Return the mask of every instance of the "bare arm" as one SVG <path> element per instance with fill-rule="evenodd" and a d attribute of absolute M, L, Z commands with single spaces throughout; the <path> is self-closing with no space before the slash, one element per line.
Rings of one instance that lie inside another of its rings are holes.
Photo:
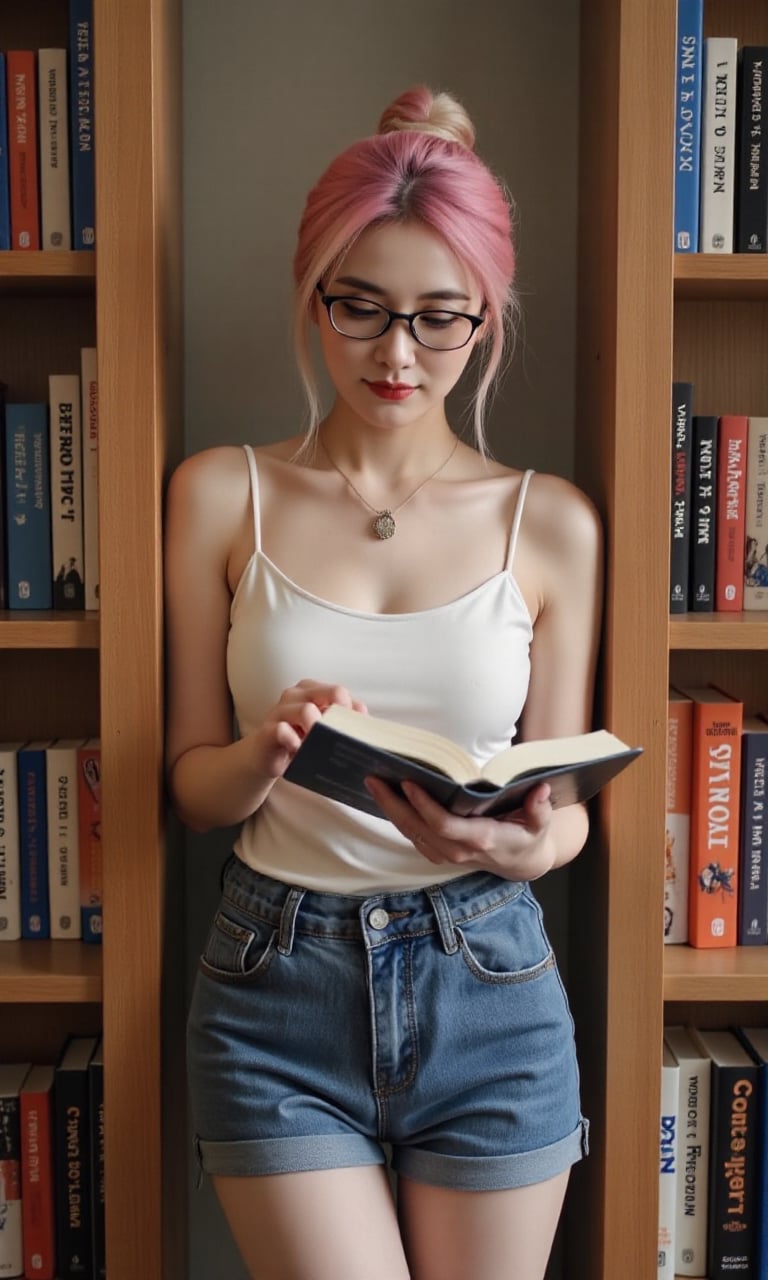
<path fill-rule="evenodd" d="M 168 704 L 166 763 L 170 796 L 182 821 L 196 831 L 238 824 L 258 808 L 287 767 L 303 737 L 325 706 L 334 701 L 361 708 L 344 689 L 306 679 L 283 693 L 255 732 L 235 741 L 232 704 L 226 676 L 226 654 L 231 596 L 227 575 L 229 556 L 243 521 L 251 519 L 247 467 L 241 449 L 220 448 L 197 454 L 183 462 L 174 474 L 169 487 L 166 516 L 165 571 L 168 671 Z"/>

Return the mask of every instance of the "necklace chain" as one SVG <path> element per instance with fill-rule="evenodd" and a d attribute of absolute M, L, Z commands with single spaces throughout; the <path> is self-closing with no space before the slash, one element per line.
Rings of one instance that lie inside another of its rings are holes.
<path fill-rule="evenodd" d="M 379 539 L 386 540 L 392 537 L 396 531 L 394 516 L 448 465 L 460 442 L 457 436 L 446 458 L 399 503 L 395 507 L 379 509 L 372 505 L 368 501 L 332 457 L 322 439 L 318 436 L 318 442 L 330 464 L 342 477 L 357 497 L 376 517 L 372 524 L 372 530 Z"/>

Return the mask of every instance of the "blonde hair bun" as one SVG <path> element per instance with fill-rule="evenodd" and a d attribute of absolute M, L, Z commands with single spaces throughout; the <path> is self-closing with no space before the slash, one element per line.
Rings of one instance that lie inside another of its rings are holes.
<path fill-rule="evenodd" d="M 444 92 L 434 93 L 425 86 L 417 86 L 402 94 L 385 109 L 379 121 L 378 133 L 383 134 L 400 131 L 414 131 L 426 133 L 461 145 L 474 151 L 475 131 L 471 121 L 462 104 L 449 94 Z"/>

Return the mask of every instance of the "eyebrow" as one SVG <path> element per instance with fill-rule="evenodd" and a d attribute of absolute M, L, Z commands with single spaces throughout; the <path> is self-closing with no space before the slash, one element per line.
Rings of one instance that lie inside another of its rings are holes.
<path fill-rule="evenodd" d="M 439 289 L 418 294 L 418 301 L 432 300 L 455 301 L 469 303 L 470 299 L 468 295 L 460 290 L 452 289 Z M 386 291 L 373 283 L 354 276 L 337 277 L 336 283 L 358 289 L 363 292 L 373 294 L 382 297 L 386 295 Z"/>

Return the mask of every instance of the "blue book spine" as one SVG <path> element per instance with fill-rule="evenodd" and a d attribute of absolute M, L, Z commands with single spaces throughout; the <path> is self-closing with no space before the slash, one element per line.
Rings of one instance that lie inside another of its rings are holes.
<path fill-rule="evenodd" d="M 71 145 L 72 237 L 73 249 L 93 250 L 95 246 L 94 119 L 94 69 L 92 0 L 69 0 L 69 75 Z"/>
<path fill-rule="evenodd" d="M 677 21 L 674 171 L 674 250 L 680 253 L 696 253 L 699 247 L 700 152 L 703 77 L 702 60 L 703 34 L 703 0 L 678 0 L 678 16 Z"/>
<path fill-rule="evenodd" d="M 7 510 L 8 609 L 52 609 L 52 574 L 49 436 L 47 404 L 7 404 L 5 425 Z"/>
<path fill-rule="evenodd" d="M 23 939 L 46 939 L 50 937 L 50 920 L 48 878 L 48 846 L 46 790 L 46 760 L 45 749 L 49 743 L 29 743 L 18 752 L 18 769 L 22 934 Z"/>
<path fill-rule="evenodd" d="M 0 250 L 9 250 L 11 246 L 9 167 L 8 151 L 7 73 L 5 54 L 0 51 Z"/>
<path fill-rule="evenodd" d="M 768 941 L 768 842 L 766 835 L 766 763 L 768 759 L 768 723 L 759 728 L 759 720 L 744 726 L 742 742 L 739 887 L 739 927 L 737 940 L 739 945 L 765 945 Z"/>

